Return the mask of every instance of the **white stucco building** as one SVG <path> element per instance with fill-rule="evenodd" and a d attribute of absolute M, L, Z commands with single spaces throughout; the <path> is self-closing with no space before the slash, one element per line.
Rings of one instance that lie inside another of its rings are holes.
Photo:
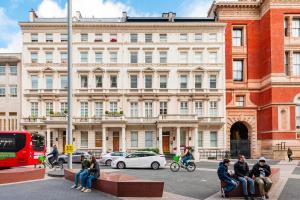
<path fill-rule="evenodd" d="M 177 18 L 174 13 L 166 13 L 161 17 L 150 18 L 128 17 L 124 12 L 122 18 L 107 19 L 89 18 L 82 18 L 78 11 L 73 24 L 73 91 L 74 95 L 73 108 L 74 119 L 73 123 L 74 143 L 78 149 L 87 149 L 104 153 L 108 151 L 128 151 L 147 148 L 158 148 L 160 153 L 178 153 L 180 146 L 189 146 L 198 149 L 200 153 L 204 150 L 224 150 L 225 118 L 225 97 L 224 34 L 225 24 L 217 22 L 213 19 L 205 18 Z M 37 132 L 47 135 L 47 142 L 48 146 L 55 144 L 63 151 L 63 146 L 66 142 L 66 130 L 67 124 L 64 115 L 67 111 L 67 28 L 66 19 L 39 18 L 32 10 L 29 21 L 20 23 L 23 35 L 22 76 L 23 91 L 22 96 L 22 128 L 33 132 Z M 198 151 L 194 152 L 197 160 L 199 157 Z"/>

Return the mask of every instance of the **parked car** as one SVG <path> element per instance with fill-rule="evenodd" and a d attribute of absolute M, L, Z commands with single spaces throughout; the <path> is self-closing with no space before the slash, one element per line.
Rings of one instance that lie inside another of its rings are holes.
<path fill-rule="evenodd" d="M 164 155 L 153 153 L 155 152 L 149 151 L 139 151 L 129 154 L 125 157 L 121 157 L 113 161 L 112 160 L 111 167 L 114 168 L 122 169 L 127 168 L 151 168 L 156 170 L 166 165 L 166 160 Z"/>
<path fill-rule="evenodd" d="M 123 152 L 113 152 L 109 153 L 105 155 L 100 157 L 100 163 L 103 164 L 108 165 L 106 166 L 111 166 L 111 162 L 114 160 L 118 159 L 118 158 L 127 156 L 127 153 Z"/>
<path fill-rule="evenodd" d="M 81 162 L 80 158 L 81 160 L 81 155 L 83 155 L 87 158 L 90 159 L 92 155 L 89 153 L 85 151 L 82 151 L 78 150 L 74 152 L 72 156 L 72 162 L 75 163 L 79 163 Z M 65 163 L 68 162 L 68 154 L 63 154 L 58 156 L 58 161 Z"/>

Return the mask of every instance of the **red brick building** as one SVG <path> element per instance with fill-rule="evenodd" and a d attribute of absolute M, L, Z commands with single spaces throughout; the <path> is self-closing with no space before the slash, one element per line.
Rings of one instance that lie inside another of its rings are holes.
<path fill-rule="evenodd" d="M 298 147 L 300 155 L 300 0 L 240 0 L 232 1 L 220 0 L 214 2 L 209 11 L 209 16 L 216 17 L 218 21 L 227 22 L 226 34 L 226 78 L 227 130 L 227 146 L 230 150 L 233 156 L 242 153 L 254 158 L 261 155 L 277 158 L 286 155 L 285 151 L 276 151 L 278 145 L 292 146 L 296 155 Z"/>

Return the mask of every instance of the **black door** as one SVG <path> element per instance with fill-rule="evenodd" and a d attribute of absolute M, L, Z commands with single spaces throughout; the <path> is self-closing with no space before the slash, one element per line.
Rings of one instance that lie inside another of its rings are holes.
<path fill-rule="evenodd" d="M 230 150 L 231 158 L 237 158 L 240 154 L 245 156 L 246 158 L 250 158 L 251 156 L 250 142 L 248 136 L 248 130 L 244 123 L 240 122 L 237 122 L 233 124 L 230 130 L 231 133 L 230 138 Z"/>

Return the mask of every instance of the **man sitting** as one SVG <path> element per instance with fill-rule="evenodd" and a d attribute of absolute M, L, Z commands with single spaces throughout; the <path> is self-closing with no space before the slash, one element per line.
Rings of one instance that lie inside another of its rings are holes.
<path fill-rule="evenodd" d="M 92 156 L 92 159 L 90 168 L 88 168 L 89 172 L 89 176 L 84 178 L 84 180 L 82 180 L 83 186 L 84 187 L 80 190 L 83 192 L 91 192 L 92 184 L 93 181 L 97 180 L 98 177 L 99 179 L 100 173 L 100 168 L 98 162 L 96 160 L 95 156 Z M 87 185 L 87 189 L 86 187 Z"/>
<path fill-rule="evenodd" d="M 86 159 L 84 155 L 81 155 L 81 169 L 77 174 L 76 172 L 74 180 L 75 184 L 70 188 L 74 189 L 75 188 L 79 190 L 82 189 L 82 186 L 78 186 L 78 178 L 80 177 L 81 182 L 83 180 L 85 176 L 88 176 L 88 169 L 90 166 L 90 161 Z"/>
<path fill-rule="evenodd" d="M 269 197 L 268 193 L 271 188 L 272 184 L 272 182 L 270 178 L 269 177 L 271 174 L 271 169 L 269 165 L 267 163 L 266 165 L 266 160 L 264 157 L 260 157 L 262 158 L 259 158 L 258 163 L 255 164 L 252 169 L 249 176 L 252 177 L 254 174 L 255 178 L 255 181 L 258 185 L 261 197 L 262 200 L 269 199 Z"/>
<path fill-rule="evenodd" d="M 228 159 L 224 159 L 223 162 L 220 162 L 219 165 L 217 172 L 219 177 L 220 181 L 222 181 L 226 183 L 226 185 L 224 189 L 222 187 L 222 197 L 228 198 L 229 197 L 228 194 L 230 192 L 236 188 L 238 187 L 238 182 L 236 182 L 232 177 L 231 179 L 231 175 L 228 171 L 228 167 L 230 163 L 230 160 Z"/>

